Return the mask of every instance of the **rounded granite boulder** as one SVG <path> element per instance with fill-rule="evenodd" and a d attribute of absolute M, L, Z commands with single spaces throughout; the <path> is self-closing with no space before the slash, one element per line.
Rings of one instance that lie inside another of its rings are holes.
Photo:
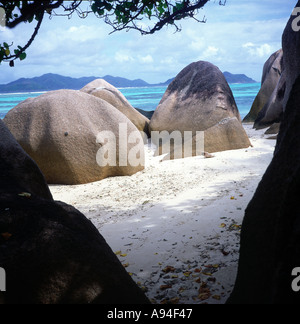
<path fill-rule="evenodd" d="M 183 135 L 187 132 L 192 132 L 193 136 L 196 136 L 197 132 L 204 132 L 207 138 L 204 149 L 209 153 L 233 149 L 239 149 L 251 146 L 251 144 L 247 135 L 241 123 L 240 115 L 234 98 L 231 90 L 222 72 L 215 66 L 210 63 L 201 61 L 191 64 L 181 71 L 168 88 L 153 116 L 150 123 L 150 131 L 162 132 L 166 131 L 170 133 L 179 131 Z M 235 136 L 232 136 L 233 128 Z"/>
<path fill-rule="evenodd" d="M 149 129 L 149 119 L 144 116 L 133 107 L 132 106 L 121 92 L 116 88 L 104 80 L 102 79 L 97 79 L 92 82 L 88 84 L 80 91 L 90 94 L 106 101 L 116 108 L 128 118 L 139 130 L 144 132 L 148 135 Z"/>
<path fill-rule="evenodd" d="M 108 177 L 117 176 L 132 175 L 144 169 L 144 142 L 140 133 L 128 118 L 107 102 L 80 91 L 68 90 L 51 91 L 33 99 L 27 99 L 9 112 L 4 119 L 6 125 L 26 152 L 35 160 L 49 184 L 62 184 L 71 185 L 88 183 L 98 181 Z"/>
<path fill-rule="evenodd" d="M 263 109 L 268 102 L 273 93 L 277 86 L 281 76 L 283 69 L 283 53 L 282 49 L 269 56 L 270 57 L 266 62 L 263 69 L 263 74 L 261 83 L 262 85 L 260 90 L 254 101 L 250 111 L 248 115 L 244 118 L 244 122 L 254 122 L 258 118 L 259 114 Z"/>

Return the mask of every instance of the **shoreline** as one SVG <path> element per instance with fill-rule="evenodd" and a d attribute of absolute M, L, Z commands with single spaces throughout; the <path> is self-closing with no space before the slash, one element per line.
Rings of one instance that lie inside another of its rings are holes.
<path fill-rule="evenodd" d="M 99 182 L 77 186 L 49 186 L 54 198 L 74 206 L 93 222 L 133 278 L 142 288 L 153 303 L 193 304 L 204 303 L 225 303 L 231 293 L 235 280 L 238 265 L 240 230 L 246 208 L 252 198 L 261 179 L 272 159 L 276 141 L 267 139 L 268 135 L 264 135 L 265 130 L 258 131 L 252 130 L 252 125 L 246 124 L 245 128 L 253 147 L 246 149 L 216 153 L 214 158 L 195 157 L 172 161 L 160 162 L 161 157 L 153 157 L 153 150 L 146 145 L 146 169 L 130 177 L 119 177 L 106 179 Z"/>

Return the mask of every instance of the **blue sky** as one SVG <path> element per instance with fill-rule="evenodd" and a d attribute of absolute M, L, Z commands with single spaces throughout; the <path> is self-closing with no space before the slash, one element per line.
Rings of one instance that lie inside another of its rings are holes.
<path fill-rule="evenodd" d="M 24 62 L 17 61 L 14 69 L 5 64 L 0 65 L 0 84 L 8 83 L 22 77 L 30 77 L 39 76 L 46 73 L 56 73 L 71 77 L 112 75 L 133 79 L 141 78 L 150 83 L 162 82 L 177 75 L 184 67 L 193 62 L 201 60 L 208 61 L 216 65 L 223 71 L 228 71 L 232 73 L 244 73 L 260 82 L 263 65 L 270 55 L 281 47 L 281 40 L 282 34 L 291 13 L 298 0 L 227 0 L 227 6 L 218 6 L 219 1 L 211 0 L 199 14 L 199 19 L 206 15 L 207 21 L 205 25 L 192 20 L 181 21 L 182 31 L 175 34 L 173 28 L 166 28 L 154 35 L 142 36 L 137 31 L 120 32 L 109 35 L 111 28 L 102 21 L 91 15 L 86 19 L 81 19 L 74 15 L 70 20 L 64 17 L 55 17 L 51 20 L 46 19 L 33 45 L 27 52 L 28 57 Z M 0 30 L 0 41 L 14 42 L 17 46 L 25 44 L 31 35 L 34 26 L 30 24 L 24 24 L 12 30 Z"/>

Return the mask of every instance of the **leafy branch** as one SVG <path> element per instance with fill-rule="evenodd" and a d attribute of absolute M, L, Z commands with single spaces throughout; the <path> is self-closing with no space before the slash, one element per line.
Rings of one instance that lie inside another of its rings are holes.
<path fill-rule="evenodd" d="M 18 46 L 18 48 L 14 50 L 14 54 L 11 54 L 11 50 L 10 49 L 13 45 L 14 44 L 8 45 L 7 43 L 3 43 L 3 45 L 0 45 L 0 62 L 3 61 L 9 61 L 10 66 L 14 68 L 14 61 L 18 59 L 22 60 L 26 59 L 27 56 L 26 51 L 31 45 L 35 39 L 41 26 L 43 20 L 44 14 L 45 13 L 41 13 L 36 27 L 33 34 L 30 39 L 25 46 L 21 47 L 22 46 Z"/>
<path fill-rule="evenodd" d="M 0 62 L 9 62 L 10 66 L 14 67 L 14 61 L 18 59 L 23 60 L 27 57 L 26 51 L 32 44 L 38 34 L 46 13 L 51 18 L 54 16 L 67 16 L 70 20 L 75 12 L 81 18 L 85 18 L 92 14 L 103 20 L 113 28 L 112 33 L 123 30 L 128 31 L 132 29 L 139 31 L 143 35 L 153 34 L 159 31 L 164 27 L 170 25 L 175 27 L 175 31 L 180 31 L 181 27 L 178 22 L 189 17 L 199 22 L 205 23 L 207 18 L 203 17 L 202 21 L 197 18 L 199 11 L 211 0 L 163 0 L 159 1 L 153 0 L 100 0 L 78 1 L 49 0 L 47 1 L 0 1 L 0 6 L 6 11 L 6 28 L 13 28 L 22 23 L 26 22 L 31 23 L 36 20 L 37 24 L 31 37 L 25 46 L 18 46 L 13 50 L 13 44 L 4 43 L 0 45 Z M 227 0 L 220 0 L 218 5 L 225 5 Z M 88 2 L 88 6 L 83 9 L 85 2 Z M 143 23 L 144 20 L 148 20 L 148 24 Z"/>

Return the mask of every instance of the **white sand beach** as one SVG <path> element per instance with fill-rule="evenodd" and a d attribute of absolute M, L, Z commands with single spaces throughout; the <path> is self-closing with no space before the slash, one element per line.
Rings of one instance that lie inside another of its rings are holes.
<path fill-rule="evenodd" d="M 239 254 L 240 229 L 246 208 L 272 158 L 276 141 L 267 139 L 266 130 L 258 131 L 253 130 L 251 125 L 244 125 L 253 146 L 246 149 L 216 153 L 214 158 L 195 157 L 172 161 L 160 162 L 161 157 L 153 157 L 153 149 L 146 146 L 147 161 L 145 170 L 130 177 L 117 177 L 86 185 L 72 186 L 50 186 L 55 200 L 59 200 L 74 206 L 89 218 L 99 230 L 134 280 L 145 290 L 148 297 L 155 303 L 195 304 L 202 303 L 224 303 L 231 293 L 235 280 Z"/>

